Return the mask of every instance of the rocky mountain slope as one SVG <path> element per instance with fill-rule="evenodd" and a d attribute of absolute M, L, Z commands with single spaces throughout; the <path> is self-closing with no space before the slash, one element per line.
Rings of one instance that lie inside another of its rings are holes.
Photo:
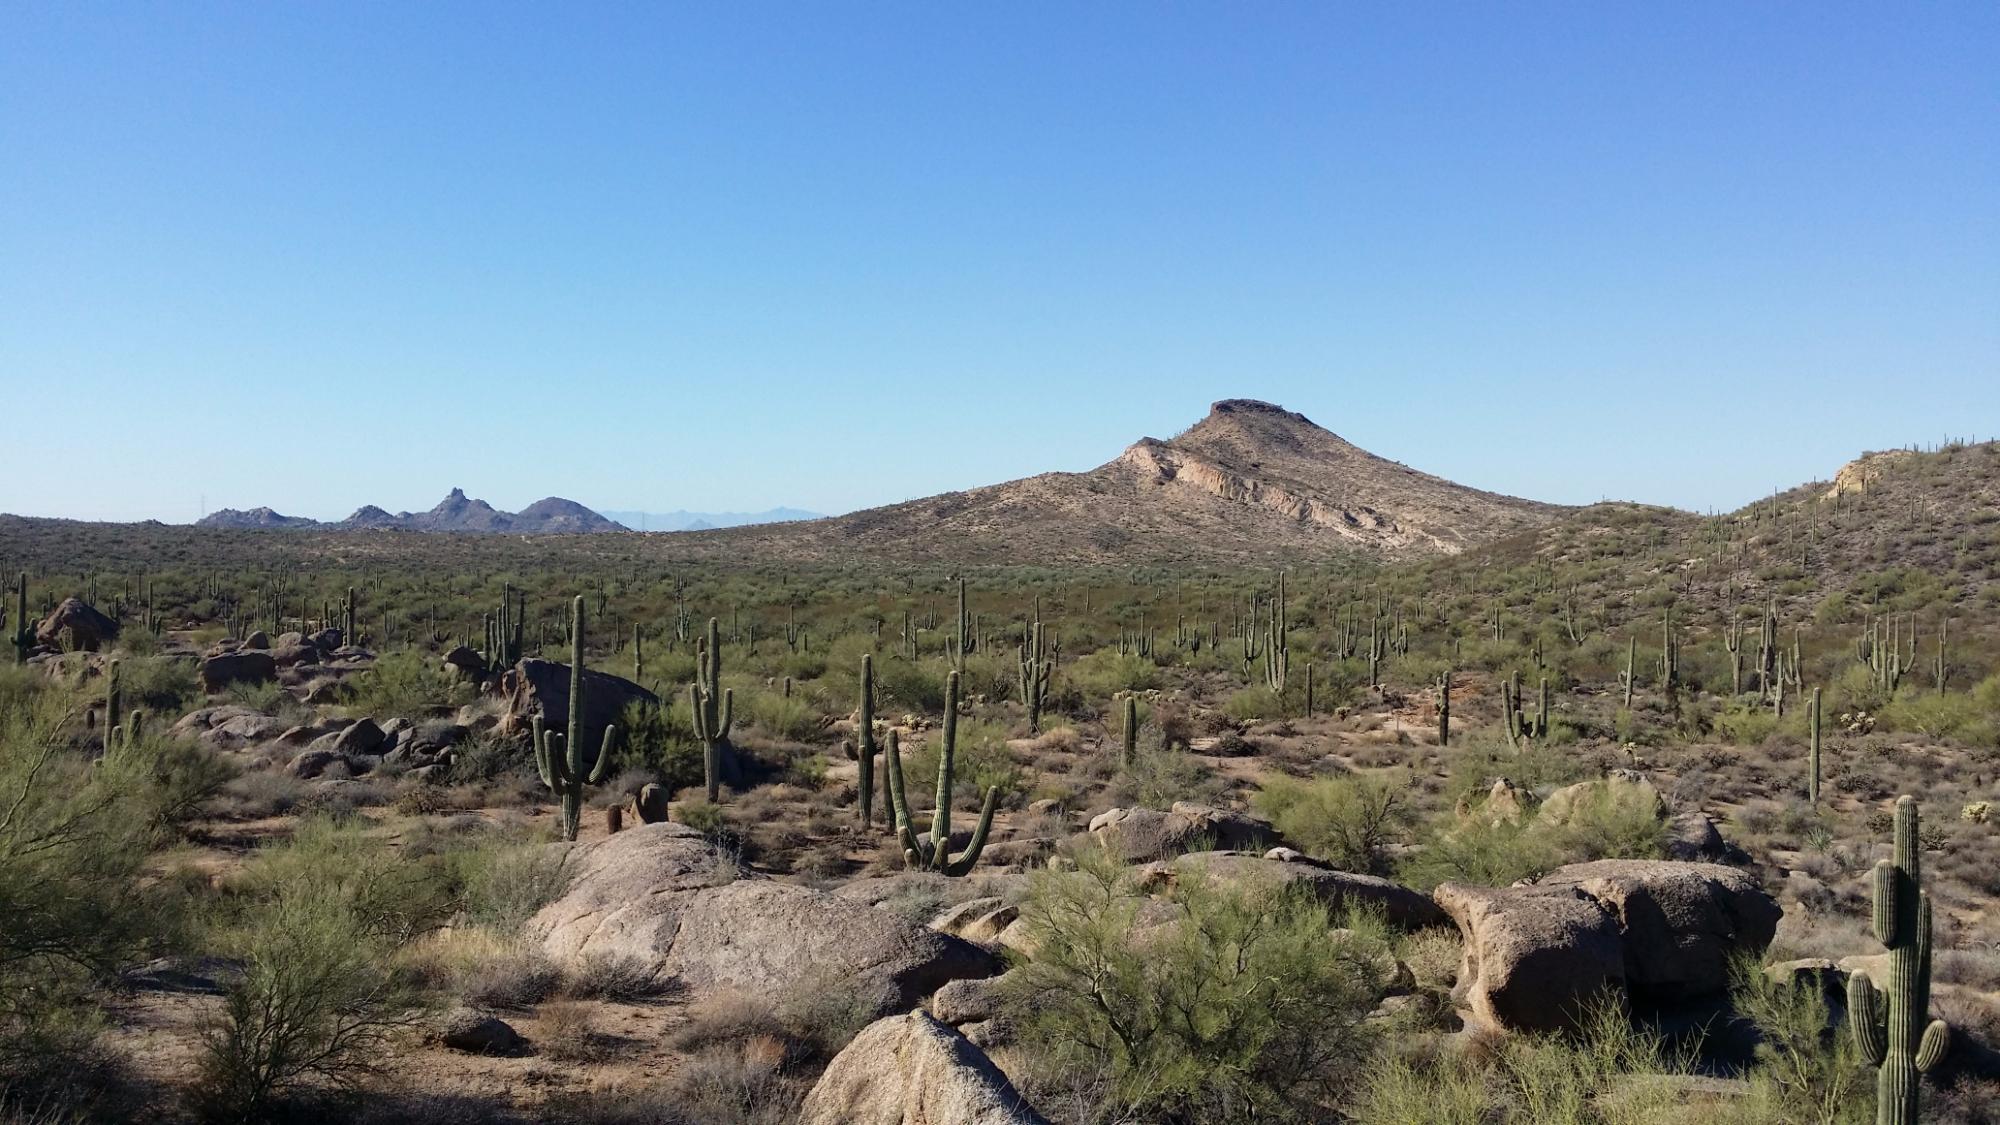
<path fill-rule="evenodd" d="M 374 505 L 363 506 L 345 520 L 327 523 L 303 517 L 284 516 L 266 507 L 245 511 L 226 509 L 210 514 L 196 524 L 202 527 L 239 529 L 272 528 L 323 530 L 391 529 L 431 532 L 505 533 L 583 533 L 627 530 L 619 524 L 573 501 L 556 497 L 544 498 L 515 513 L 499 511 L 483 500 L 467 497 L 462 489 L 455 488 L 429 512 L 392 514 Z"/>
<path fill-rule="evenodd" d="M 1025 564 L 1226 563 L 1281 556 L 1313 558 L 1353 553 L 1395 558 L 1448 554 L 1546 524 L 1566 509 L 1466 487 L 1370 454 L 1297 413 L 1254 400 L 1224 400 L 1192 428 L 1169 440 L 1142 438 L 1110 462 L 1084 473 L 1053 473 L 962 492 L 954 492 L 820 521 L 718 532 L 736 545 L 803 557 L 871 556 L 876 558 Z"/>

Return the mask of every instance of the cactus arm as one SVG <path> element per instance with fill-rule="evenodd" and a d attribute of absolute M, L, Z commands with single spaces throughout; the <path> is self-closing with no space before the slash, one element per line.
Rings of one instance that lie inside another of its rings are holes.
<path fill-rule="evenodd" d="M 722 704 L 721 717 L 718 726 L 719 731 L 718 741 L 726 740 L 733 726 L 733 689 L 724 689 L 722 693 Z"/>
<path fill-rule="evenodd" d="M 614 751 L 618 730 L 615 725 L 606 725 L 602 745 L 596 762 L 588 778 L 589 784 L 599 784 L 603 780 Z"/>
<path fill-rule="evenodd" d="M 1932 1020 L 1923 1032 L 1914 1062 L 1916 1069 L 1921 1073 L 1930 1072 L 1949 1051 L 1951 1038 L 1948 1025 L 1943 1020 Z"/>
<path fill-rule="evenodd" d="M 951 824 L 951 806 L 957 722 L 957 709 L 960 682 L 958 672 L 947 673 L 945 704 L 935 806 L 933 816 L 930 852 L 933 863 L 941 863 L 948 853 Z"/>
<path fill-rule="evenodd" d="M 1866 1064 L 1872 1066 L 1880 1065 L 1885 1055 L 1877 991 L 1865 973 L 1857 971 L 1850 975 L 1847 986 L 1850 1033 L 1859 1054 Z"/>
<path fill-rule="evenodd" d="M 983 804 L 979 821 L 966 849 L 958 856 L 949 860 L 944 866 L 945 874 L 960 878 L 969 874 L 974 868 L 986 842 L 991 826 L 999 794 L 998 786 L 989 786 Z"/>
<path fill-rule="evenodd" d="M 558 788 L 549 751 L 548 734 L 541 716 L 537 715 L 532 719 L 531 736 L 538 773 L 545 786 L 552 790 Z"/>
<path fill-rule="evenodd" d="M 1890 860 L 1884 859 L 1877 862 L 1872 872 L 1872 885 L 1873 889 L 1871 919 L 1874 936 L 1883 946 L 1892 947 L 1898 944 L 1897 917 L 1899 891 L 1896 867 Z"/>
<path fill-rule="evenodd" d="M 921 867 L 919 845 L 912 827 L 912 819 L 905 795 L 898 734 L 892 729 L 887 732 L 884 747 L 886 775 L 897 832 L 903 847 L 907 863 L 912 867 Z"/>

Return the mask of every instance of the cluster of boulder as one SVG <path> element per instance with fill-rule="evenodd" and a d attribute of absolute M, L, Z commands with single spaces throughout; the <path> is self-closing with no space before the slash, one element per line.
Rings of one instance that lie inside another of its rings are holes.
<path fill-rule="evenodd" d="M 241 638 L 220 640 L 201 656 L 197 674 L 204 691 L 214 694 L 237 684 L 281 683 L 308 703 L 335 703 L 344 696 L 343 680 L 374 665 L 374 655 L 367 650 L 347 645 L 340 629 L 330 628 L 311 634 L 287 632 L 274 639 L 260 629 Z"/>

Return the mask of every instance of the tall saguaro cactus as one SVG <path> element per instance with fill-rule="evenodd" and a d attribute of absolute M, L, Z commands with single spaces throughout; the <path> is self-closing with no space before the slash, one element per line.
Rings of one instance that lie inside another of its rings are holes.
<path fill-rule="evenodd" d="M 1812 690 L 1808 706 L 1809 734 L 1809 756 L 1808 795 L 1810 804 L 1817 805 L 1820 797 L 1822 756 L 1822 733 L 1821 688 L 1816 685 Z"/>
<path fill-rule="evenodd" d="M 928 840 L 919 838 L 905 793 L 898 738 L 894 730 L 887 732 L 885 748 L 892 804 L 907 863 L 914 869 L 935 871 L 951 877 L 963 877 L 973 870 L 989 834 L 999 794 L 998 786 L 989 786 L 985 795 L 980 818 L 966 849 L 955 857 L 950 854 L 951 812 L 959 688 L 959 674 L 948 673 L 935 808 Z"/>
<path fill-rule="evenodd" d="M 1030 731 L 1039 734 L 1039 723 L 1051 681 L 1053 662 L 1047 655 L 1043 622 L 1035 621 L 1029 626 L 1028 635 L 1020 649 L 1019 664 L 1019 682 L 1024 705 L 1028 712 Z"/>
<path fill-rule="evenodd" d="M 17 598 L 11 642 L 15 652 L 15 663 L 25 664 L 34 642 L 34 632 L 28 617 L 28 574 L 24 571 L 19 574 L 17 588 Z"/>
<path fill-rule="evenodd" d="M 718 802 L 720 795 L 723 750 L 733 722 L 733 689 L 721 688 L 721 644 L 718 618 L 710 617 L 704 639 L 699 644 L 696 656 L 697 682 L 689 687 L 696 735 L 704 743 L 704 767 L 706 794 L 709 803 Z"/>
<path fill-rule="evenodd" d="M 1949 1028 L 1942 1020 L 1927 1020 L 1931 966 L 1932 914 L 1930 900 L 1921 887 L 1918 807 L 1914 798 L 1905 794 L 1895 803 L 1894 860 L 1880 860 L 1873 871 L 1873 930 L 1878 940 L 1891 951 L 1886 1002 L 1865 973 L 1855 972 L 1849 979 L 1849 1030 L 1865 1062 L 1877 1067 L 1877 1125 L 1915 1125 L 1919 1121 L 1920 1075 L 1932 1069 L 1949 1049 Z"/>
<path fill-rule="evenodd" d="M 863 654 L 857 716 L 856 754 L 859 773 L 858 781 L 860 818 L 864 829 L 872 826 L 874 775 L 875 758 L 879 750 L 874 733 L 874 678 L 872 654 Z M 885 805 L 885 820 L 890 820 L 893 827 L 893 801 Z"/>
<path fill-rule="evenodd" d="M 545 785 L 560 797 L 561 831 L 564 840 L 574 841 L 579 831 L 584 785 L 601 783 L 611 760 L 617 731 L 615 726 L 606 726 L 597 759 L 587 770 L 583 761 L 584 625 L 584 598 L 578 595 L 572 603 L 569 708 L 567 731 L 562 733 L 547 730 L 540 714 L 533 719 L 532 728 L 537 768 Z"/>

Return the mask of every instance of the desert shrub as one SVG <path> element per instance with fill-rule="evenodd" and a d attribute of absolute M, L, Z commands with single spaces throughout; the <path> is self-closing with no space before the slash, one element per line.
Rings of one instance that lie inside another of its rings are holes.
<path fill-rule="evenodd" d="M 1281 717 L 1285 713 L 1283 701 L 1277 693 L 1267 686 L 1254 686 L 1234 692 L 1224 704 L 1224 711 L 1233 718 L 1244 722 Z"/>
<path fill-rule="evenodd" d="M 1425 891 L 1447 881 L 1498 887 L 1541 874 L 1561 864 L 1560 852 L 1545 834 L 1534 831 L 1527 822 L 1477 816 L 1461 819 L 1448 812 L 1435 821 L 1423 846 L 1405 858 L 1399 869 L 1400 878 Z"/>
<path fill-rule="evenodd" d="M 945 695 L 945 673 L 947 669 L 942 665 L 894 658 L 877 660 L 875 668 L 875 679 L 879 697 L 877 705 L 878 713 L 884 712 L 891 706 L 918 712 L 942 712 Z"/>
<path fill-rule="evenodd" d="M 0 699 L 0 1104 L 9 1101 L 6 1088 L 33 1073 L 53 1073 L 48 1064 L 71 1057 L 90 1040 L 95 1009 L 91 988 L 150 946 L 172 937 L 178 926 L 176 911 L 164 888 L 140 882 L 158 799 L 145 777 L 131 772 L 97 769 L 69 748 L 62 730 L 64 700 L 58 690 L 7 691 Z"/>
<path fill-rule="evenodd" d="M 527 775 L 534 771 L 532 751 L 525 743 L 481 734 L 454 746 L 450 777 L 454 784 L 488 781 L 512 773 Z M 627 729 L 621 725 L 621 732 Z"/>
<path fill-rule="evenodd" d="M 1714 730 L 1732 744 L 1743 746 L 1760 745 L 1777 730 L 1780 721 L 1769 707 L 1733 702 L 1724 707 L 1714 718 Z"/>
<path fill-rule="evenodd" d="M 590 954 L 581 959 L 563 978 L 563 992 L 573 998 L 630 1001 L 661 994 L 669 987 L 657 978 L 651 966 L 641 959 L 627 955 L 605 954 Z"/>
<path fill-rule="evenodd" d="M 1159 685 L 1159 669 L 1151 659 L 1131 654 L 1120 654 L 1114 649 L 1102 649 L 1082 656 L 1062 667 L 1060 675 L 1085 702 L 1101 707 L 1117 693 L 1149 690 Z"/>
<path fill-rule="evenodd" d="M 455 706 L 465 694 L 461 685 L 437 662 L 419 651 L 405 651 L 383 655 L 365 672 L 346 681 L 353 690 L 347 704 L 358 713 L 376 716 L 414 716 L 441 711 Z"/>
<path fill-rule="evenodd" d="M 351 826 L 316 818 L 304 821 L 290 842 L 263 850 L 229 888 L 233 918 L 220 935 L 219 950 L 244 962 L 243 976 L 227 988 L 222 1007 L 204 1031 L 200 1077 L 192 1099 L 197 1112 L 208 1120 L 253 1121 L 272 1117 L 290 1097 L 312 1087 L 344 1089 L 370 1071 L 394 1031 L 412 1021 L 420 999 L 408 976 L 393 971 L 392 956 L 419 935 L 441 923 L 455 905 L 446 893 L 440 864 L 405 860 Z"/>
<path fill-rule="evenodd" d="M 638 701 L 628 705 L 620 718 L 619 762 L 649 769 L 669 791 L 702 782 L 704 774 L 704 748 L 694 732 L 692 714 L 686 699 L 677 697 L 664 706 L 651 706 Z"/>
<path fill-rule="evenodd" d="M 776 691 L 757 691 L 748 694 L 747 700 L 740 692 L 737 698 L 737 707 L 758 729 L 775 738 L 796 742 L 808 741 L 820 735 L 819 714 L 807 701 L 797 695 L 787 697 Z"/>
<path fill-rule="evenodd" d="M 1023 788 L 1023 773 L 1006 741 L 1007 730 L 995 723 L 963 718 L 957 722 L 953 767 L 953 794 L 958 802 L 981 802 L 988 786 L 1000 788 L 1003 799 Z M 931 795 L 922 801 L 927 808 L 935 792 L 943 741 L 941 732 L 934 732 L 922 744 L 904 747 L 901 751 L 906 797 L 914 805 L 922 795 Z"/>
<path fill-rule="evenodd" d="M 1991 713 L 1982 708 L 1971 693 L 1949 693 L 1941 695 L 1929 690 L 1907 691 L 1883 706 L 1877 715 L 1878 725 L 1881 729 L 1916 732 L 1933 738 L 1952 738 L 1988 746 L 1995 741 L 1996 722 Z"/>
<path fill-rule="evenodd" d="M 1131 767 L 1118 773 L 1107 790 L 1107 797 L 1122 804 L 1165 809 L 1177 801 L 1211 801 L 1223 791 L 1224 783 L 1216 777 L 1196 757 L 1181 751 L 1141 751 L 1135 757 Z M 1116 768 L 1115 755 L 1105 757 L 1107 768 Z"/>
<path fill-rule="evenodd" d="M 1373 1065 L 1349 1116 L 1358 1125 L 1415 1125 L 1419 1122 L 1445 1122 L 1457 1125 L 1643 1125 L 1678 1107 L 1683 1094 L 1671 1084 L 1646 1082 L 1647 1077 L 1686 1072 L 1689 1062 L 1667 1050 L 1659 1034 L 1635 1027 L 1618 1005 L 1604 1004 L 1572 1037 L 1515 1035 L 1482 1051 L 1449 1049 L 1423 1056 L 1386 1058 Z"/>
<path fill-rule="evenodd" d="M 1360 934 L 1331 934 L 1323 906 L 1277 887 L 1184 880 L 1175 890 L 1184 918 L 1135 933 L 1145 898 L 1128 870 L 1100 851 L 1080 856 L 1077 871 L 1037 874 L 1022 915 L 1039 944 L 1038 957 L 1016 969 L 1002 986 L 1038 1083 L 1103 1085 L 1112 1095 L 1087 1116 L 1090 1121 L 1211 1122 L 1309 1117 L 1350 1081 L 1374 1043 L 1366 1018 L 1381 994 L 1389 958 L 1378 942 Z"/>
<path fill-rule="evenodd" d="M 180 714 L 190 702 L 200 698 L 201 694 L 194 662 L 161 657 L 141 656 L 120 660 L 120 683 L 126 700 L 160 716 L 174 716 Z M 123 722 L 125 717 L 121 716 L 116 721 Z"/>
<path fill-rule="evenodd" d="M 1832 1019 L 1827 1002 L 1817 982 L 1772 978 L 1754 958 L 1744 957 L 1733 965 L 1732 1003 L 1737 1013 L 1754 1026 L 1759 1036 L 1755 1066 L 1749 1076 L 1753 1084 L 1752 1103 L 1787 1112 L 1792 1116 L 1769 1119 L 1837 1125 L 1865 1120 L 1864 1108 L 1873 1102 L 1867 1091 L 1874 1086 L 1850 1038 Z"/>
<path fill-rule="evenodd" d="M 238 682 L 230 685 L 224 693 L 229 702 L 241 705 L 265 714 L 274 714 L 293 701 L 282 685 L 275 682 L 254 683 Z"/>
<path fill-rule="evenodd" d="M 564 976 L 561 970 L 537 948 L 508 949 L 497 956 L 479 958 L 460 972 L 453 984 L 454 991 L 469 1004 L 487 1008 L 524 1009 L 545 1001 L 563 987 Z"/>
<path fill-rule="evenodd" d="M 97 768 L 106 775 L 115 775 L 120 785 L 130 793 L 122 813 L 157 829 L 170 829 L 190 819 L 225 788 L 238 772 L 229 760 L 193 740 L 151 735 L 107 752 Z"/>
<path fill-rule="evenodd" d="M 250 770 L 230 779 L 207 804 L 210 814 L 223 818 L 249 820 L 282 815 L 298 808 L 313 787 L 311 783 L 288 774 L 264 770 Z"/>
<path fill-rule="evenodd" d="M 1565 862 L 1583 862 L 1602 859 L 1657 859 L 1663 857 L 1669 828 L 1650 794 L 1632 794 L 1616 786 L 1604 786 L 1586 794 L 1574 804 L 1562 824 L 1550 826 L 1537 821 L 1531 830 L 1546 835 Z"/>
<path fill-rule="evenodd" d="M 1342 870 L 1379 875 L 1389 874 L 1391 850 L 1406 839 L 1414 820 L 1407 781 L 1376 776 L 1324 778 L 1302 781 L 1280 775 L 1272 778 L 1254 800 L 1255 807 L 1294 845 Z"/>
<path fill-rule="evenodd" d="M 537 911 L 563 894 L 572 878 L 565 851 L 542 846 L 497 844 L 492 846 L 461 849 L 446 853 L 451 881 L 470 920 L 503 935 L 516 934 Z"/>

